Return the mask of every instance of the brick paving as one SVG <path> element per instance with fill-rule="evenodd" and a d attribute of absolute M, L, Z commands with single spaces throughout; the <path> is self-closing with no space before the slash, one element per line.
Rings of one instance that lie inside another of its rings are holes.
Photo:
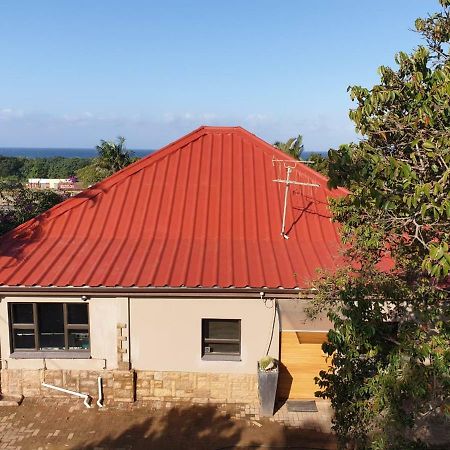
<path fill-rule="evenodd" d="M 331 410 L 327 402 L 317 402 L 319 413 L 298 413 L 288 412 L 286 406 L 282 406 L 272 418 L 261 418 L 257 405 L 239 404 L 201 404 L 166 402 L 161 401 L 149 403 L 119 403 L 102 408 L 94 406 L 90 409 L 85 408 L 80 399 L 32 399 L 26 398 L 20 407 L 0 407 L 0 449 L 23 450 L 87 449 L 91 450 L 112 449 L 154 449 L 227 450 L 257 448 L 285 448 L 302 450 L 335 449 L 334 439 L 330 431 Z"/>
<path fill-rule="evenodd" d="M 318 411 L 317 413 L 309 412 L 288 412 L 286 405 L 283 405 L 275 414 L 271 421 L 276 421 L 282 423 L 287 426 L 303 428 L 307 427 L 325 433 L 331 433 L 332 410 L 329 401 L 316 401 Z"/>

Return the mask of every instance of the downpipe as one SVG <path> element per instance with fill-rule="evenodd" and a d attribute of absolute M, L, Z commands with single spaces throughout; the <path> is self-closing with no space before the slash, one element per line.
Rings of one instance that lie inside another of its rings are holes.
<path fill-rule="evenodd" d="M 89 394 L 85 394 L 70 390 L 56 386 L 48 384 L 43 382 L 42 386 L 72 395 L 79 397 L 84 399 L 83 403 L 87 408 L 91 408 L 91 407 L 90 403 L 92 399 Z"/>
<path fill-rule="evenodd" d="M 104 406 L 103 403 L 103 395 L 102 378 L 100 377 L 98 377 L 98 399 L 96 403 L 98 406 L 102 408 Z"/>

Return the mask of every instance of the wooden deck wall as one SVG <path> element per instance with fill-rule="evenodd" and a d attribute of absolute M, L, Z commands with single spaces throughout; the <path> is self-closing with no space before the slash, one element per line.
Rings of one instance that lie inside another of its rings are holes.
<path fill-rule="evenodd" d="M 278 394 L 279 398 L 314 398 L 314 392 L 320 388 L 315 384 L 314 379 L 318 375 L 320 370 L 326 370 L 329 364 L 326 360 L 326 356 L 322 351 L 321 344 L 326 341 L 326 332 L 304 332 L 286 331 L 281 334 L 281 358 L 282 367 L 280 371 L 280 375 L 278 387 Z"/>

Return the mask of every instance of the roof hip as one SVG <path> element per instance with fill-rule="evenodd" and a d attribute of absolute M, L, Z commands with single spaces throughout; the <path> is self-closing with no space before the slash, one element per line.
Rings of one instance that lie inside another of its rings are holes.
<path fill-rule="evenodd" d="M 299 185 L 290 194 L 287 215 L 290 238 L 288 242 L 280 236 L 280 222 L 283 191 L 273 180 L 276 176 L 275 158 L 290 164 L 292 158 L 241 127 L 216 127 L 202 126 L 35 218 L 0 238 L 0 286 L 83 286 L 124 287 L 255 288 L 291 289 L 308 286 L 317 268 L 334 269 L 340 262 L 337 225 L 330 221 L 327 198 L 347 195 L 344 189 L 329 190 L 326 184 L 327 178 L 303 164 L 297 164 L 298 176 L 321 184 L 317 189 Z"/>

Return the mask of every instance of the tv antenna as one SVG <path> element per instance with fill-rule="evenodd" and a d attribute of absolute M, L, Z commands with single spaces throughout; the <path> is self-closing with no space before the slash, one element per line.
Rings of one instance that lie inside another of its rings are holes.
<path fill-rule="evenodd" d="M 273 158 L 271 163 L 275 166 L 277 162 L 281 167 L 281 165 L 286 169 L 286 173 L 285 178 L 278 178 L 271 181 L 278 183 L 281 183 L 285 185 L 284 200 L 281 231 L 281 235 L 285 240 L 290 239 L 286 232 L 286 218 L 289 189 L 291 185 L 297 185 L 315 187 L 319 187 L 320 185 L 316 183 L 309 183 L 297 181 L 291 179 L 291 175 L 297 164 L 313 163 L 309 161 L 295 161 L 281 160 Z"/>

